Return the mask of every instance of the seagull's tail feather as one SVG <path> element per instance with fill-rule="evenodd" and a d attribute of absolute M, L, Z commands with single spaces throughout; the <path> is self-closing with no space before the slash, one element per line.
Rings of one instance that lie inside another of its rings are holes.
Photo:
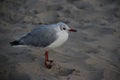
<path fill-rule="evenodd" d="M 15 40 L 15 41 L 10 42 L 11 47 L 12 46 L 19 45 L 20 41 Z"/>

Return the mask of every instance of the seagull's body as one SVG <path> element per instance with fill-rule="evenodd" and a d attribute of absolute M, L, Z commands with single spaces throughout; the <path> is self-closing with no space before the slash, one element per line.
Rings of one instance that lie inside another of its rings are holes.
<path fill-rule="evenodd" d="M 14 45 L 26 45 L 30 46 L 29 45 L 31 46 L 40 47 L 48 49 L 52 49 L 58 47 L 64 43 L 68 38 L 68 31 L 72 31 L 75 32 L 76 30 L 71 29 L 64 23 L 60 22 L 56 24 L 46 25 L 41 25 L 34 29 L 30 32 L 28 33 L 24 36 L 19 39 L 12 42 L 11 43 L 12 47 Z M 45 64 L 47 68 L 51 68 L 51 65 L 50 65 L 52 61 L 48 59 L 48 51 L 46 51 L 45 54 Z M 49 66 L 48 64 L 47 61 L 48 62 L 50 62 Z"/>
<path fill-rule="evenodd" d="M 64 43 L 66 40 L 67 42 L 68 37 L 68 33 L 64 31 L 60 31 L 56 33 L 57 38 L 58 37 L 54 42 L 47 46 L 47 48 L 54 48 L 58 47 Z"/>

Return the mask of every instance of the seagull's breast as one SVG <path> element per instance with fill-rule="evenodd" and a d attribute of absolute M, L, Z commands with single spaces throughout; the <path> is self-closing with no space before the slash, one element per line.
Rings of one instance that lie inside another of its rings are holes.
<path fill-rule="evenodd" d="M 57 33 L 57 39 L 46 48 L 54 48 L 58 47 L 64 43 L 68 38 L 68 32 L 64 31 L 61 31 Z"/>

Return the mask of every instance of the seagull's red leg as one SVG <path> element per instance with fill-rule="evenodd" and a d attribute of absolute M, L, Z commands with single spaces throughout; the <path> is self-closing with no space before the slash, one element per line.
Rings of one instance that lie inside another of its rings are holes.
<path fill-rule="evenodd" d="M 48 51 L 45 51 L 45 61 L 48 61 Z"/>
<path fill-rule="evenodd" d="M 48 53 L 48 51 L 45 51 L 45 67 L 49 69 L 53 66 L 50 64 L 54 61 L 53 60 L 49 60 Z"/>

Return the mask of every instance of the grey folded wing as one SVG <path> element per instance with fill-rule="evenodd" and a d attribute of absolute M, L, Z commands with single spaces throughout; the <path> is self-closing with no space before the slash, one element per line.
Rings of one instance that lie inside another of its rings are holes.
<path fill-rule="evenodd" d="M 23 37 L 19 40 L 20 42 L 20 44 L 25 45 L 29 45 L 39 47 L 46 47 L 56 40 L 57 38 L 56 31 L 52 28 L 44 27 L 40 27 L 38 28 L 37 28 L 33 30 L 29 33 Z"/>

